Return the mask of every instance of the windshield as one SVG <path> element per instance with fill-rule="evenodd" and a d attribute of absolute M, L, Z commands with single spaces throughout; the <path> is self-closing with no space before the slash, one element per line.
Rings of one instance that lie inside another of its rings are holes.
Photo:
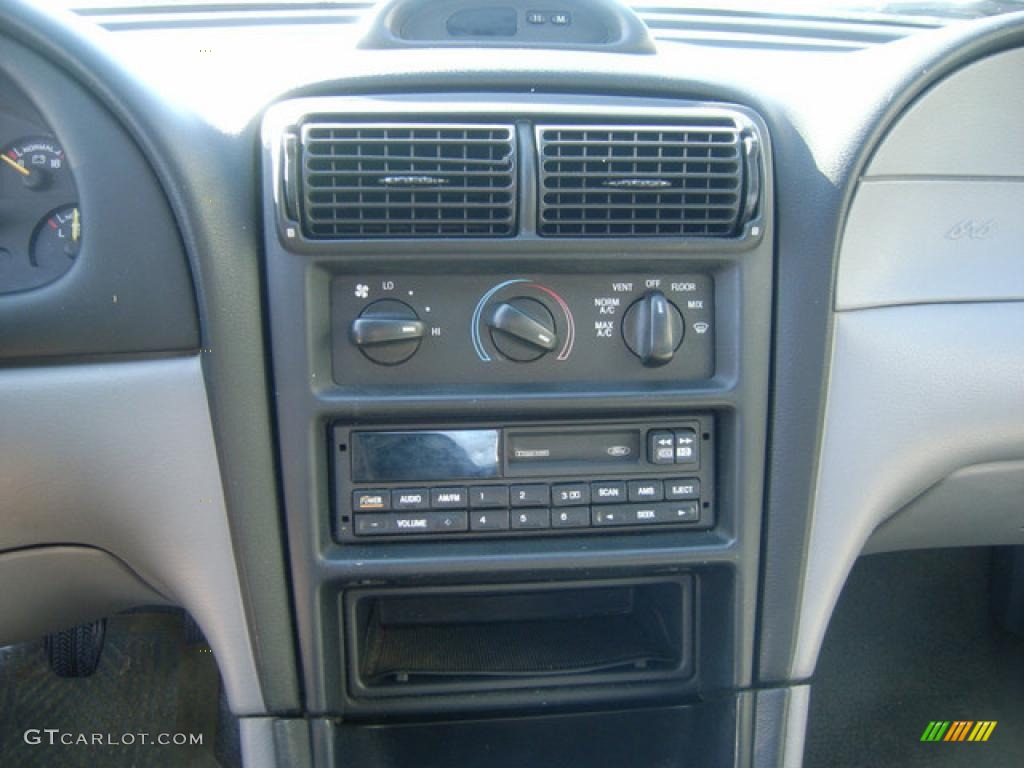
<path fill-rule="evenodd" d="M 703 12 L 723 11 L 775 16 L 798 15 L 833 18 L 875 16 L 898 17 L 925 17 L 956 19 L 974 18 L 1024 10 L 1024 0 L 778 0 L 635 0 L 626 0 L 626 5 L 649 12 L 664 9 Z M 332 8 L 369 8 L 379 3 L 369 0 L 246 0 L 50 0 L 57 4 L 76 11 L 148 9 L 167 8 L 176 6 L 199 10 L 211 9 L 226 10 L 236 7 L 247 10 L 258 8 L 291 8 L 307 10 L 320 10 Z"/>

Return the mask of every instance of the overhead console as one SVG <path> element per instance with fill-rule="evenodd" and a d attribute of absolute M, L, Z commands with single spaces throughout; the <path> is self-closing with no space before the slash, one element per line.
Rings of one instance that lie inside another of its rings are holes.
<path fill-rule="evenodd" d="M 313 710 L 357 719 L 411 713 L 539 707 L 544 702 L 692 701 L 701 691 L 738 689 L 750 685 L 765 437 L 772 272 L 770 148 L 763 121 L 743 106 L 665 100 L 466 93 L 298 99 L 272 107 L 263 125 L 267 273 L 286 506 L 307 689 Z M 566 654 L 565 637 L 588 646 Z"/>

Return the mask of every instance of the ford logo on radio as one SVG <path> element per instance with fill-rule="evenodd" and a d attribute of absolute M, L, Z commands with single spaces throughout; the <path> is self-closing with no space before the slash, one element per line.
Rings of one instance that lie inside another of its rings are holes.
<path fill-rule="evenodd" d="M 613 457 L 623 457 L 627 456 L 631 453 L 631 449 L 629 446 L 621 445 L 607 447 L 606 452 Z"/>

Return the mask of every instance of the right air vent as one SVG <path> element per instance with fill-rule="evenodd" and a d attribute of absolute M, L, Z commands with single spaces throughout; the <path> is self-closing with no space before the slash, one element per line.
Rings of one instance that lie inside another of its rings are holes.
<path fill-rule="evenodd" d="M 672 237 L 736 237 L 757 202 L 756 146 L 752 134 L 746 134 L 742 126 L 729 117 L 701 116 L 675 125 L 538 125 L 536 129 L 540 159 L 539 234 L 550 237 L 631 236 Z"/>

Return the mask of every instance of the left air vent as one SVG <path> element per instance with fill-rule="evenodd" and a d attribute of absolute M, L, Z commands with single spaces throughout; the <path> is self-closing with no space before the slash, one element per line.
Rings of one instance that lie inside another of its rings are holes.
<path fill-rule="evenodd" d="M 305 235 L 312 239 L 451 237 L 504 237 L 516 234 L 516 154 L 515 131 L 512 125 L 465 124 L 359 123 L 309 123 L 303 127 L 301 137 L 302 175 L 302 219 Z"/>

